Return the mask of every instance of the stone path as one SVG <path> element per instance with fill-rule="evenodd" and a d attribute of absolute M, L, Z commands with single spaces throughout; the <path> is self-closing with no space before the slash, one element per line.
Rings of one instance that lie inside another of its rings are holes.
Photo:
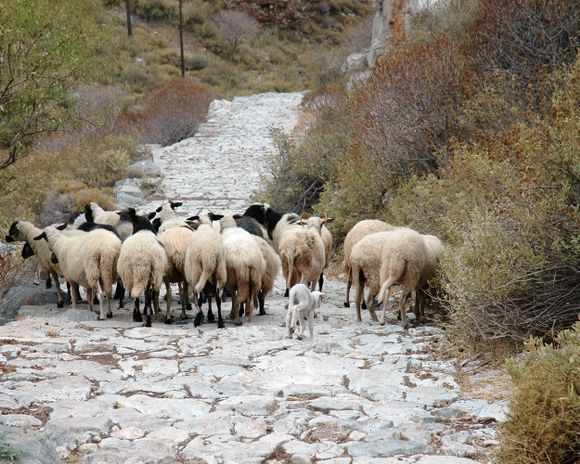
<path fill-rule="evenodd" d="M 261 175 L 266 173 L 266 157 L 273 152 L 273 146 L 270 129 L 274 128 L 289 132 L 297 122 L 303 93 L 265 93 L 243 97 L 236 97 L 233 101 L 223 100 L 214 101 L 210 106 L 206 123 L 200 125 L 195 136 L 168 147 L 153 148 L 152 152 L 155 162 L 161 167 L 163 174 L 162 189 L 165 197 L 185 202 L 182 209 L 196 213 L 206 206 L 211 206 L 220 210 L 227 209 L 241 213 L 248 204 L 248 198 L 252 191 L 257 189 Z"/>
<path fill-rule="evenodd" d="M 132 322 L 130 309 L 115 311 L 113 320 L 78 322 L 78 316 L 89 313 L 57 310 L 50 305 L 22 306 L 17 320 L 0 328 L 0 432 L 11 430 L 40 434 L 56 447 L 53 453 L 41 444 L 46 456 L 57 455 L 67 463 L 299 464 L 303 463 L 352 464 L 404 463 L 411 464 L 462 464 L 491 461 L 490 452 L 496 444 L 495 426 L 504 416 L 504 403 L 470 396 L 458 384 L 455 362 L 437 360 L 432 353 L 445 341 L 445 333 L 437 327 L 423 326 L 404 332 L 399 325 L 380 326 L 369 321 L 354 323 L 354 310 L 342 308 L 344 283 L 328 281 L 325 290 L 329 296 L 315 321 L 315 336 L 302 341 L 286 339 L 284 300 L 279 291 L 266 301 L 267 316 L 255 316 L 251 323 L 219 330 L 212 323 L 194 328 L 191 320 L 170 326 L 155 321 L 151 329 Z M 205 205 L 242 210 L 271 144 L 266 134 L 270 119 L 289 129 L 294 125 L 300 94 L 265 94 L 214 105 L 208 122 L 197 137 L 157 152 L 164 176 L 163 187 L 168 197 L 188 199 L 184 210 L 192 212 Z M 194 161 L 218 140 L 223 148 L 212 151 L 213 160 Z M 24 448 L 23 462 L 48 464 L 57 458 L 36 459 Z M 237 127 L 238 135 L 220 137 L 218 127 Z M 495 373 L 479 373 L 481 382 L 488 383 Z M 246 107 L 254 104 L 263 105 L 260 110 Z M 249 133 L 247 145 L 240 134 Z"/>

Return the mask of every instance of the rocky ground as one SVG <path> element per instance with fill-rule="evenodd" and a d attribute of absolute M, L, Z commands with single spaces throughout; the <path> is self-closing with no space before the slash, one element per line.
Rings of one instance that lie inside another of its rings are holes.
<path fill-rule="evenodd" d="M 446 344 L 446 334 L 438 327 L 426 325 L 404 331 L 396 324 L 379 325 L 371 322 L 365 311 L 363 324 L 354 322 L 354 310 L 342 308 L 344 283 L 328 280 L 325 290 L 328 295 L 315 320 L 314 338 L 288 339 L 283 323 L 286 314 L 280 286 L 266 304 L 267 316 L 256 316 L 239 328 L 228 322 L 225 330 L 208 323 L 194 329 L 191 318 L 168 326 L 158 321 L 149 329 L 131 321 L 131 307 L 114 311 L 114 319 L 96 322 L 85 307 L 76 312 L 56 309 L 54 304 L 32 299 L 41 304 L 20 306 L 16 320 L 0 327 L 0 442 L 19 449 L 21 462 L 46 464 L 58 462 L 79 463 L 294 463 L 361 464 L 365 463 L 459 464 L 491 462 L 498 422 L 505 418 L 505 393 L 497 386 L 502 372 L 487 370 L 475 361 L 465 364 L 441 357 L 439 347 Z M 203 206 L 241 211 L 272 147 L 266 129 L 272 123 L 288 129 L 295 123 L 301 94 L 268 94 L 215 104 L 206 123 L 195 138 L 154 153 L 162 174 L 165 196 L 186 199 L 185 211 L 194 212 Z M 212 160 L 202 157 L 212 149 Z"/>

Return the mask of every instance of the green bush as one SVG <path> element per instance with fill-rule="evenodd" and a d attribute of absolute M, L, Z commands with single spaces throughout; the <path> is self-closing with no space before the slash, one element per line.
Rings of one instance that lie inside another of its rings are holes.
<path fill-rule="evenodd" d="M 531 339 L 525 343 L 526 352 L 522 361 L 508 361 L 507 369 L 516 387 L 510 399 L 508 420 L 500 427 L 499 434 L 502 443 L 498 454 L 499 464 L 571 464 L 577 462 L 580 445 L 580 322 L 571 329 L 560 333 L 556 339 L 554 345 L 542 344 L 539 339 Z"/>

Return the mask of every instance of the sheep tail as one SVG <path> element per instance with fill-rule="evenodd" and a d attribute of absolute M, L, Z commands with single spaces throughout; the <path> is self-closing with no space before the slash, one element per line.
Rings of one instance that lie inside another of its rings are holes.
<path fill-rule="evenodd" d="M 288 270 L 287 280 L 286 283 L 287 289 L 290 289 L 292 285 L 292 278 L 294 270 L 294 244 L 292 244 L 287 250 L 286 256 L 287 254 Z"/>
<path fill-rule="evenodd" d="M 202 272 L 197 284 L 195 286 L 195 291 L 197 294 L 201 293 L 205 286 L 207 282 L 213 274 L 215 270 L 215 257 L 212 263 L 203 263 Z"/>
<path fill-rule="evenodd" d="M 101 254 L 100 261 L 100 281 L 103 291 L 108 295 L 112 294 L 112 288 L 113 284 L 117 279 L 116 270 L 118 258 L 118 254 L 110 252 L 105 253 Z"/>
<path fill-rule="evenodd" d="M 379 291 L 377 299 L 378 303 L 381 304 L 385 297 L 387 291 L 394 285 L 399 282 L 405 271 L 406 265 L 406 261 L 403 259 L 396 259 L 388 263 L 388 277 L 382 285 Z"/>

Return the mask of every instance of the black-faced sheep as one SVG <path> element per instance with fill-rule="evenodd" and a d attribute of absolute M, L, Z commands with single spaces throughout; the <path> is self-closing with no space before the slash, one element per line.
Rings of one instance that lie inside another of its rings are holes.
<path fill-rule="evenodd" d="M 138 216 L 134 209 L 129 209 L 133 227 L 134 233 L 123 242 L 117 268 L 118 273 L 131 297 L 136 302 L 133 314 L 133 321 L 142 322 L 139 306 L 139 296 L 145 291 L 145 304 L 146 326 L 151 327 L 151 304 L 155 305 L 155 311 L 159 312 L 159 304 L 158 299 L 159 291 L 168 267 L 168 259 L 164 248 L 156 235 L 150 222 L 145 218 Z"/>

